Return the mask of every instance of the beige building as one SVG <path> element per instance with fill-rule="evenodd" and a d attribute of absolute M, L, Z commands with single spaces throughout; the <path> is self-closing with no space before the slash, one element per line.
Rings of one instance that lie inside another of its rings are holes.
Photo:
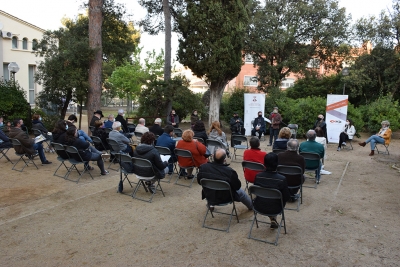
<path fill-rule="evenodd" d="M 34 82 L 34 75 L 37 69 L 37 66 L 42 59 L 41 57 L 36 57 L 34 53 L 35 46 L 42 37 L 45 30 L 38 27 L 0 10 L 0 63 L 0 75 L 2 78 L 7 80 L 12 79 L 12 73 L 9 72 L 8 67 L 9 63 L 14 62 L 19 66 L 19 70 L 15 75 L 15 79 L 26 93 L 27 100 L 31 105 L 35 105 L 35 100 L 37 93 L 41 91 L 42 87 Z"/>

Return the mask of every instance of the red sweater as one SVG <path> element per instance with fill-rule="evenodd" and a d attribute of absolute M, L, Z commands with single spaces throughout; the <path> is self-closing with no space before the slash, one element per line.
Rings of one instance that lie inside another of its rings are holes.
<path fill-rule="evenodd" d="M 268 152 L 262 151 L 259 149 L 247 149 L 246 151 L 245 149 L 243 156 L 243 160 L 248 161 L 255 162 L 259 163 L 264 164 L 264 158 L 267 153 Z M 244 171 L 244 175 L 246 180 L 251 183 L 254 183 L 255 177 L 259 172 L 251 170 L 245 169 Z"/>

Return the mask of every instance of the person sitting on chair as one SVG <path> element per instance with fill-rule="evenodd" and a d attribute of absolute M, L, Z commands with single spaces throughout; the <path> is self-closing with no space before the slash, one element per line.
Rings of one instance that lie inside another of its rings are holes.
<path fill-rule="evenodd" d="M 279 149 L 286 150 L 287 146 L 287 143 L 290 138 L 292 134 L 290 128 L 286 127 L 283 127 L 279 132 L 278 138 L 275 141 L 273 145 L 273 149 Z"/>
<path fill-rule="evenodd" d="M 135 129 L 135 132 L 141 133 L 143 134 L 149 131 L 149 128 L 145 126 L 145 120 L 144 118 L 140 118 L 138 121 L 138 124 Z"/>
<path fill-rule="evenodd" d="M 93 116 L 90 122 L 90 126 L 96 127 L 95 126 L 95 121 L 100 120 L 104 117 L 102 111 L 100 110 L 96 110 L 98 111 L 95 111 Z"/>
<path fill-rule="evenodd" d="M 325 154 L 325 150 L 323 145 L 315 141 L 316 139 L 316 134 L 315 130 L 309 130 L 306 135 L 307 137 L 307 141 L 301 143 L 299 148 L 299 152 L 302 152 L 315 153 L 319 155 L 321 159 L 323 158 Z M 318 184 L 320 183 L 320 179 L 321 165 L 322 167 L 321 160 L 318 164 L 312 161 L 306 161 L 306 169 L 313 169 L 317 168 L 316 172 L 315 170 L 316 176 L 316 183 Z"/>
<path fill-rule="evenodd" d="M 389 121 L 385 120 L 381 122 L 382 127 L 377 134 L 371 136 L 365 141 L 358 144 L 363 147 L 367 144 L 370 143 L 371 151 L 369 155 L 369 156 L 373 156 L 376 144 L 376 143 L 381 144 L 389 145 L 390 143 L 392 132 L 390 128 L 389 129 L 390 125 Z"/>
<path fill-rule="evenodd" d="M 47 140 L 52 141 L 53 141 L 52 135 L 51 135 L 42 122 L 42 117 L 38 114 L 34 114 L 32 117 L 32 129 L 36 129 L 41 131 L 42 134 Z M 35 137 L 39 135 L 40 134 L 35 134 Z"/>
<path fill-rule="evenodd" d="M 28 134 L 24 131 L 21 128 L 23 124 L 23 120 L 18 118 L 13 121 L 14 127 L 12 127 L 9 133 L 9 138 L 14 139 L 18 139 L 21 144 L 21 146 L 19 146 L 15 147 L 15 151 L 20 154 L 25 154 L 29 157 L 31 158 L 38 153 L 42 164 L 51 164 L 51 162 L 46 159 L 44 151 L 41 142 L 35 143 L 34 139 L 30 138 Z"/>
<path fill-rule="evenodd" d="M 104 123 L 104 128 L 107 128 L 112 129 L 112 124 L 114 123 L 115 119 L 113 114 L 109 114 L 108 118 Z"/>
<path fill-rule="evenodd" d="M 224 147 L 223 147 L 227 152 L 228 158 L 229 156 L 229 149 L 225 133 L 220 129 L 220 125 L 219 121 L 214 121 L 211 126 L 209 132 L 208 139 L 212 140 L 216 140 L 221 142 Z M 213 151 L 210 152 L 213 153 Z"/>
<path fill-rule="evenodd" d="M 264 158 L 267 153 L 268 152 L 263 151 L 259 148 L 260 146 L 260 141 L 258 137 L 254 136 L 250 138 L 250 149 L 246 149 L 243 154 L 243 159 L 244 161 L 248 161 L 255 162 L 263 164 L 264 162 Z M 254 183 L 255 177 L 255 175 L 260 172 L 252 170 L 246 169 L 244 171 L 244 176 L 246 180 L 250 183 Z"/>
<path fill-rule="evenodd" d="M 93 136 L 99 137 L 101 139 L 102 143 L 103 144 L 95 144 L 95 148 L 100 151 L 106 150 L 110 149 L 107 139 L 109 138 L 109 133 L 107 133 L 104 127 L 103 128 L 104 124 L 103 121 L 99 120 L 95 122 L 95 128 L 93 132 Z"/>
<path fill-rule="evenodd" d="M 279 165 L 294 166 L 300 167 L 302 171 L 301 183 L 304 183 L 304 177 L 305 165 L 306 165 L 304 157 L 298 154 L 299 144 L 298 139 L 290 139 L 287 143 L 287 151 L 278 154 L 278 161 Z M 286 175 L 287 182 L 288 186 L 294 186 L 298 185 L 298 179 L 299 177 L 291 175 Z M 296 201 L 299 197 L 298 193 L 298 189 L 289 189 L 290 194 L 291 198 L 291 201 Z"/>
<path fill-rule="evenodd" d="M 120 109 L 119 108 L 117 117 L 115 118 L 115 122 L 117 122 L 117 121 L 121 123 L 121 128 L 124 133 L 134 132 L 134 129 L 130 128 L 128 128 L 128 126 L 127 122 L 124 118 L 125 114 L 123 109 Z M 129 138 L 130 138 L 130 136 L 126 136 Z"/>
<path fill-rule="evenodd" d="M 346 141 L 351 140 L 352 140 L 356 132 L 355 128 L 351 119 L 347 119 L 345 124 L 343 127 L 341 132 L 339 136 L 339 142 L 338 146 L 337 151 L 340 151 L 342 146 L 346 146 Z"/>
<path fill-rule="evenodd" d="M 149 131 L 153 133 L 155 135 L 161 136 L 164 132 L 164 130 L 161 126 L 162 121 L 161 118 L 156 118 L 154 122 L 154 125 L 149 128 Z"/>
<path fill-rule="evenodd" d="M 258 113 L 258 117 L 255 118 L 253 122 L 253 128 L 251 132 L 252 137 L 253 136 L 256 136 L 256 133 L 258 133 L 258 136 L 260 140 L 262 135 L 266 130 L 266 124 L 263 116 L 262 115 L 262 111 L 259 111 Z"/>
<path fill-rule="evenodd" d="M 194 137 L 202 138 L 205 144 L 208 138 L 208 136 L 206 132 L 204 122 L 200 120 L 196 121 L 193 127 L 194 135 Z"/>
<path fill-rule="evenodd" d="M 120 148 L 121 151 L 125 153 L 129 153 L 132 157 L 133 155 L 133 151 L 130 145 L 130 139 L 128 139 L 125 135 L 120 132 L 121 128 L 121 123 L 118 121 L 117 121 L 113 123 L 112 129 L 113 129 L 109 134 L 109 138 L 115 140 L 118 144 Z"/>
<path fill-rule="evenodd" d="M 192 131 L 195 124 L 199 119 L 198 113 L 197 110 L 193 110 L 192 114 L 191 115 L 191 125 Z"/>
<path fill-rule="evenodd" d="M 200 185 L 203 178 L 214 180 L 220 180 L 228 182 L 231 188 L 231 191 L 234 201 L 241 202 L 249 209 L 247 210 L 252 210 L 253 206 L 250 197 L 246 193 L 241 187 L 241 183 L 239 179 L 236 171 L 224 163 L 226 156 L 226 151 L 220 148 L 214 151 L 214 161 L 211 163 L 204 164 L 199 167 L 199 172 L 197 176 L 197 180 Z M 209 209 L 213 211 L 215 207 L 211 204 L 227 203 L 230 199 L 230 195 L 228 195 L 224 192 L 213 191 L 212 199 L 209 199 L 210 203 Z M 205 199 L 205 194 L 202 190 L 202 199 Z M 209 196 L 212 194 L 206 194 Z"/>
<path fill-rule="evenodd" d="M 168 165 L 167 161 L 162 162 L 160 155 L 158 151 L 154 146 L 155 139 L 155 135 L 151 132 L 147 132 L 143 134 L 141 140 L 141 144 L 137 146 L 133 154 L 134 157 L 145 159 L 149 160 L 152 163 L 154 172 L 155 178 L 150 181 L 146 182 L 146 184 L 150 192 L 153 193 L 155 192 L 156 188 L 154 184 L 158 179 L 163 179 L 165 176 L 165 169 Z M 135 168 L 135 174 L 139 176 L 148 177 L 153 176 L 153 171 L 151 171 L 147 168 Z"/>
<path fill-rule="evenodd" d="M 0 148 L 12 148 L 13 146 L 10 140 L 9 139 L 1 129 L 0 130 Z"/>
<path fill-rule="evenodd" d="M 239 117 L 238 112 L 234 112 L 233 116 L 230 120 L 230 122 L 231 136 L 236 135 L 245 135 L 245 131 L 244 124 L 243 120 Z M 232 137 L 231 138 L 231 146 L 234 147 L 234 145 L 239 144 L 240 144 L 240 142 L 234 143 Z"/>
<path fill-rule="evenodd" d="M 169 148 L 170 152 L 171 152 L 171 156 L 169 160 L 169 164 L 168 166 L 169 170 L 168 174 L 171 175 L 173 172 L 173 165 L 177 160 L 177 159 L 174 152 L 176 144 L 176 143 L 177 142 L 172 139 L 174 134 L 174 127 L 171 125 L 167 125 L 164 129 L 164 133 L 158 137 L 157 142 L 157 146 L 165 147 Z M 186 174 L 183 170 L 182 174 L 183 176 Z"/>
<path fill-rule="evenodd" d="M 283 207 L 285 207 L 286 203 L 290 198 L 290 194 L 285 176 L 277 173 L 278 159 L 278 155 L 274 153 L 268 153 L 264 158 L 264 166 L 267 167 L 265 171 L 257 174 L 255 178 L 254 185 L 266 188 L 276 189 L 280 191 L 282 195 L 282 199 Z M 281 200 L 267 200 L 259 197 L 255 197 L 253 204 L 256 211 L 267 214 L 276 214 L 281 212 Z M 275 217 L 269 217 L 271 222 L 270 227 L 272 229 L 278 228 L 279 225 Z"/>
<path fill-rule="evenodd" d="M 68 128 L 77 128 L 74 124 L 78 122 L 78 120 L 76 116 L 77 115 L 71 114 L 68 118 L 66 122 L 68 126 Z M 81 130 L 78 129 L 78 136 L 81 140 L 86 141 L 87 141 L 93 144 L 93 140 L 89 137 L 85 131 Z M 96 121 L 102 121 L 100 120 L 95 120 L 94 125 L 92 126 L 96 127 Z M 94 116 L 94 117 L 98 118 L 95 116 Z"/>

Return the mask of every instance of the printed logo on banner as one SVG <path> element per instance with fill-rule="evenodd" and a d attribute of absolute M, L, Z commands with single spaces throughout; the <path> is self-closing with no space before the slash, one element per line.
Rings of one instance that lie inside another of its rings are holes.
<path fill-rule="evenodd" d="M 253 96 L 253 100 L 251 101 L 256 102 L 257 102 L 257 97 L 255 96 Z"/>
<path fill-rule="evenodd" d="M 331 120 L 328 122 L 333 123 L 340 123 L 343 121 L 339 120 Z"/>

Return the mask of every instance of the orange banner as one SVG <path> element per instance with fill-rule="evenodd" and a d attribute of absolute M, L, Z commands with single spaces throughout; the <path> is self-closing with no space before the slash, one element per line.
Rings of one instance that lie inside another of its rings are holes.
<path fill-rule="evenodd" d="M 343 107 L 348 105 L 348 99 L 347 99 L 340 101 L 329 105 L 326 107 L 326 111 L 333 110 L 338 108 Z"/>

